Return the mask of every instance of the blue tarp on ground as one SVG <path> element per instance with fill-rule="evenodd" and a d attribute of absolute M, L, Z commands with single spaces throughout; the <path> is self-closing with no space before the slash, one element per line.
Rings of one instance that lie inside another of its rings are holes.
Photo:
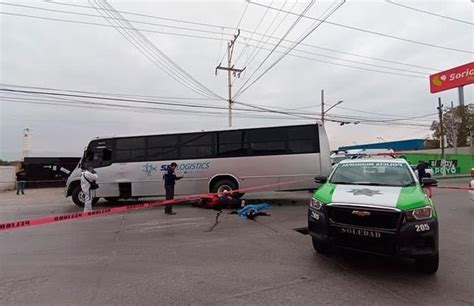
<path fill-rule="evenodd" d="M 241 209 L 237 211 L 240 217 L 245 218 L 247 218 L 248 212 L 252 210 L 256 213 L 261 212 L 265 209 L 271 208 L 270 207 L 270 205 L 266 203 L 261 203 L 263 204 L 257 204 L 247 205 L 245 206 Z"/>

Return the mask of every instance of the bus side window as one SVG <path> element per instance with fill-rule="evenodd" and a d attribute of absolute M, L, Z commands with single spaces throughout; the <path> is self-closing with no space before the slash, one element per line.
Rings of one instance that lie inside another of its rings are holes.
<path fill-rule="evenodd" d="M 112 150 L 111 150 L 107 148 L 104 148 L 102 154 L 102 158 L 103 162 L 111 162 L 112 160 Z"/>

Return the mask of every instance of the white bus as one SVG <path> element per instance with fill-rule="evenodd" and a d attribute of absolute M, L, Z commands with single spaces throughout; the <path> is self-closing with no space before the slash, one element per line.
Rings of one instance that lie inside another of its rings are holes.
<path fill-rule="evenodd" d="M 79 165 L 71 174 L 67 182 L 65 192 L 66 197 L 71 196 L 77 206 L 84 206 L 84 196 L 80 188 L 81 167 L 90 161 L 94 164 L 98 177 L 100 188 L 96 190 L 96 202 L 100 197 L 110 201 L 161 196 L 165 195 L 163 175 L 171 161 L 178 163 L 177 174 L 185 177 L 176 184 L 175 195 L 186 195 L 242 189 L 263 185 L 275 184 L 298 180 L 298 183 L 276 186 L 272 190 L 297 190 L 314 188 L 314 177 L 318 175 L 328 175 L 331 168 L 329 142 L 324 128 L 319 124 L 238 129 L 187 133 L 126 137 L 98 138 L 90 142 Z"/>

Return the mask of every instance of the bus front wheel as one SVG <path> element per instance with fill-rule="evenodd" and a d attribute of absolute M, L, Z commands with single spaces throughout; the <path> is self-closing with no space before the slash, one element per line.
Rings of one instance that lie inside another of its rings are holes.
<path fill-rule="evenodd" d="M 75 205 L 76 205 L 83 208 L 85 205 L 85 195 L 83 191 L 82 190 L 80 185 L 77 185 L 73 190 L 72 195 L 72 199 Z M 94 198 L 92 202 L 92 205 L 96 205 L 99 200 L 99 198 Z"/>

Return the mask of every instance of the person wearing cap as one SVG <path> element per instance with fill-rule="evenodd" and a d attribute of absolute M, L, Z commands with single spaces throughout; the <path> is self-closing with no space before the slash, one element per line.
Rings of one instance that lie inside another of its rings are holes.
<path fill-rule="evenodd" d="M 92 202 L 95 196 L 95 191 L 98 187 L 97 182 L 98 177 L 95 171 L 92 163 L 89 163 L 86 168 L 82 173 L 81 178 L 81 189 L 85 196 L 84 207 L 84 212 L 92 211 Z"/>
<path fill-rule="evenodd" d="M 175 186 L 176 181 L 182 178 L 182 176 L 177 176 L 175 172 L 176 166 L 177 168 L 177 163 L 173 162 L 168 166 L 166 174 L 163 177 L 164 181 L 164 185 L 166 193 L 166 200 L 174 200 Z M 172 204 L 167 204 L 165 207 L 165 214 L 169 215 L 173 215 L 177 213 L 172 211 Z"/>

